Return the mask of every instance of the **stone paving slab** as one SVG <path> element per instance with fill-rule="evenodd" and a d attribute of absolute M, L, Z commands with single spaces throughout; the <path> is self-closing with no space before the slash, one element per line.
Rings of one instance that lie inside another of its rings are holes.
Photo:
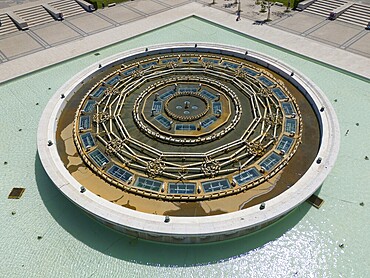
<path fill-rule="evenodd" d="M 92 33 L 109 28 L 110 27 L 114 27 L 112 24 L 94 14 L 90 13 L 85 14 L 74 17 L 68 19 L 68 22 L 72 23 L 72 24 L 80 29 L 86 33 Z"/>
<path fill-rule="evenodd" d="M 122 23 L 124 22 L 133 20 L 143 16 L 138 13 L 129 9 L 122 5 L 118 5 L 112 8 L 107 8 L 99 10 L 98 13 L 99 13 L 115 21 L 115 22 Z"/>
<path fill-rule="evenodd" d="M 324 21 L 324 19 L 319 17 L 313 16 L 306 13 L 295 13 L 295 14 L 275 24 L 274 26 L 277 26 L 282 27 L 291 31 L 299 34 L 304 32 L 312 28 L 320 23 Z"/>
<path fill-rule="evenodd" d="M 53 22 L 55 23 L 44 25 L 41 26 L 41 27 L 33 29 L 33 32 L 36 34 L 46 42 L 50 45 L 54 45 L 65 41 L 75 39 L 82 36 L 75 31 L 61 22 Z"/>
<path fill-rule="evenodd" d="M 147 0 L 148 1 L 132 1 L 124 3 L 124 5 L 137 11 L 147 14 L 151 14 L 156 13 L 162 10 L 167 9 L 167 7 L 156 2 Z"/>
<path fill-rule="evenodd" d="M 363 28 L 352 25 L 342 23 L 334 21 L 330 21 L 329 23 L 323 26 L 309 34 L 308 37 L 311 37 L 319 39 L 339 46 L 347 41 L 359 33 L 363 30 Z"/>
<path fill-rule="evenodd" d="M 370 56 L 370 32 L 367 33 L 367 34 L 352 44 L 350 45 L 349 49 L 363 53 L 369 56 Z M 370 64 L 369 67 L 370 68 Z M 370 69 L 368 70 L 370 71 Z"/>
<path fill-rule="evenodd" d="M 9 4 L 5 1 L 6 2 L 0 1 L 0 9 L 6 8 L 11 6 L 9 5 L 11 4 Z"/>
<path fill-rule="evenodd" d="M 44 48 L 37 42 L 26 33 L 28 32 L 23 32 L 13 36 L 5 38 L 1 40 L 0 41 L 0 49 L 4 55 L 8 58 L 16 57 L 17 56 L 42 49 Z"/>

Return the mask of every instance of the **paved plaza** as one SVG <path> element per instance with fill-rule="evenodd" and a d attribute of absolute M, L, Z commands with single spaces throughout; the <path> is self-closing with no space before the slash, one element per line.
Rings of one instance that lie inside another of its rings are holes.
<path fill-rule="evenodd" d="M 0 36 L 0 65 L 47 49 L 77 41 L 95 34 L 100 34 L 99 38 L 106 40 L 106 45 L 128 37 L 123 33 L 128 30 L 120 27 L 126 26 L 130 31 L 143 29 L 147 31 L 154 29 L 157 18 L 161 17 L 161 21 L 173 22 L 184 17 L 195 15 L 201 10 L 213 21 L 223 22 L 222 17 L 237 19 L 236 12 L 239 7 L 235 1 L 227 0 L 208 1 L 174 0 L 169 1 L 153 0 L 138 0 L 125 2 L 109 8 L 101 9 L 92 13 L 87 13 L 69 17 L 62 21 L 57 21 L 32 27 L 25 31 L 18 31 Z M 330 21 L 323 17 L 306 12 L 288 11 L 283 6 L 275 5 L 271 7 L 271 22 L 266 22 L 268 12 L 263 12 L 254 0 L 241 0 L 240 6 L 241 12 L 241 20 L 234 23 L 230 27 L 247 33 L 252 27 L 257 31 L 253 33 L 258 37 L 267 32 L 272 35 L 269 40 L 274 37 L 275 29 L 282 30 L 286 33 L 277 33 L 286 37 L 288 42 L 291 37 L 288 33 L 305 38 L 304 43 L 308 40 L 317 42 L 366 57 L 370 57 L 370 31 L 355 25 L 334 21 Z M 7 0 L 0 3 L 0 13 L 4 13 L 9 10 L 19 9 L 48 2 L 41 0 Z M 85 51 L 90 51 L 101 45 L 94 43 L 89 47 L 84 47 Z M 189 7 L 194 7 L 194 1 L 199 9 L 193 10 Z M 12 77 L 9 76 L 0 78 L 1 81 Z M 71 58 L 62 54 L 60 58 Z M 77 50 L 78 54 L 84 53 Z M 143 21 L 148 18 L 151 21 Z"/>
<path fill-rule="evenodd" d="M 318 41 L 365 56 L 366 57 L 370 57 L 370 48 L 365 46 L 370 44 L 368 35 L 370 31 L 355 25 L 337 21 L 330 21 L 323 17 L 305 12 L 298 12 L 271 23 L 271 26 L 277 28 Z"/>
<path fill-rule="evenodd" d="M 113 7 L 98 10 L 92 13 L 84 13 L 79 15 L 68 17 L 64 20 L 47 23 L 30 28 L 26 31 L 18 31 L 0 36 L 0 64 L 8 64 L 12 61 L 42 51 L 59 46 L 63 47 L 58 51 L 56 50 L 50 55 L 59 57 L 59 59 L 45 58 L 49 62 L 57 62 L 95 49 L 104 45 L 93 41 L 92 35 L 99 35 L 94 39 L 104 39 L 106 44 L 114 43 L 127 37 L 127 28 L 130 32 L 138 30 L 148 31 L 156 27 L 154 22 L 163 21 L 169 23 L 193 15 L 200 16 L 203 12 L 211 21 L 225 22 L 223 18 L 236 20 L 236 12 L 239 7 L 235 1 L 227 0 L 222 1 L 204 0 L 193 1 L 189 0 L 173 0 L 169 1 L 151 0 L 126 1 Z M 231 24 L 230 28 L 245 32 L 255 29 L 254 36 L 264 39 L 264 34 L 268 34 L 269 41 L 273 39 L 275 34 L 284 36 L 287 42 L 292 41 L 296 44 L 309 41 L 315 42 L 360 55 L 365 58 L 370 56 L 370 31 L 360 27 L 346 23 L 334 21 L 330 21 L 323 17 L 305 12 L 287 11 L 285 7 L 278 5 L 271 6 L 271 22 L 266 22 L 268 12 L 263 12 L 254 0 L 241 0 L 240 7 L 241 11 L 241 20 Z M 40 4 L 47 1 L 20 0 L 14 1 L 9 0 L 1 3 L 0 12 L 4 13 L 8 10 L 13 10 Z M 84 51 L 78 46 L 82 38 L 92 37 L 88 45 L 83 47 Z M 15 76 L 5 73 L 0 80 L 10 79 Z M 40 68 L 48 64 L 40 65 L 36 64 L 29 69 Z M 296 41 L 290 34 L 300 37 L 305 39 Z M 72 48 L 67 46 L 73 42 L 77 42 Z M 62 51 L 72 51 L 72 53 L 59 54 Z M 285 31 L 276 33 L 276 29 Z M 15 63 L 16 67 L 20 63 Z M 344 55 L 340 54 L 338 58 Z"/>

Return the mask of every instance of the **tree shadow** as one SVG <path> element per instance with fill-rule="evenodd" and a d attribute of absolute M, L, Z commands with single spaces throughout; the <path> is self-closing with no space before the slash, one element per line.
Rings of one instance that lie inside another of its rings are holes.
<path fill-rule="evenodd" d="M 268 20 L 256 20 L 251 24 L 256 25 L 263 25 L 269 22 Z"/>
<path fill-rule="evenodd" d="M 255 233 L 235 239 L 216 243 L 198 244 L 192 244 L 190 245 L 158 243 L 139 239 L 121 234 L 104 226 L 90 217 L 75 205 L 68 200 L 54 185 L 46 173 L 41 163 L 38 152 L 35 159 L 35 173 L 37 186 L 41 197 L 45 206 L 51 215 L 60 226 L 68 233 L 91 248 L 107 255 L 123 260 L 147 265 L 176 266 L 184 267 L 194 265 L 212 264 L 232 258 L 241 256 L 274 240 L 280 237 L 295 226 L 312 207 L 305 202 L 286 216 L 277 222 Z"/>

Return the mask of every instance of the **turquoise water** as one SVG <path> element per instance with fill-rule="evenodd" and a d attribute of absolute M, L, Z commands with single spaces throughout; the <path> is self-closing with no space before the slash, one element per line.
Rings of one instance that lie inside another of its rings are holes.
<path fill-rule="evenodd" d="M 0 85 L 0 236 L 0 272 L 2 277 L 178 277 L 367 277 L 370 260 L 369 216 L 370 200 L 370 160 L 363 159 L 366 155 L 370 157 L 370 83 L 291 54 L 195 18 L 190 18 L 98 51 L 100 55 L 96 56 L 92 53 L 65 62 Z M 49 99 L 63 83 L 85 67 L 112 54 L 145 45 L 179 41 L 204 41 L 231 44 L 262 52 L 275 57 L 300 71 L 316 83 L 325 93 L 332 103 L 338 116 L 341 129 L 341 148 L 337 162 L 318 195 L 326 201 L 320 210 L 314 209 L 305 203 L 279 222 L 255 234 L 226 242 L 192 246 L 159 244 L 139 240 L 116 233 L 92 220 L 62 196 L 45 173 L 38 158 L 36 144 L 36 132 L 40 116 Z M 20 200 L 7 200 L 11 187 L 26 187 L 24 195 Z M 344 243 L 344 248 L 339 247 L 339 243 Z"/>

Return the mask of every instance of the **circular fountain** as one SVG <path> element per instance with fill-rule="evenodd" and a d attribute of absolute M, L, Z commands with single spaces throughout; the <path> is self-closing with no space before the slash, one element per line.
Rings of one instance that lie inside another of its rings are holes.
<path fill-rule="evenodd" d="M 250 233 L 276 221 L 311 196 L 319 187 L 332 168 L 339 148 L 339 130 L 335 113 L 323 93 L 311 82 L 294 70 L 267 56 L 235 47 L 197 43 L 196 48 L 194 44 L 177 44 L 154 46 L 122 53 L 99 62 L 81 72 L 64 85 L 49 102 L 40 121 L 38 136 L 38 150 L 44 168 L 57 187 L 73 202 L 96 219 L 110 227 L 134 236 L 152 240 L 180 243 L 192 243 L 222 240 Z"/>

